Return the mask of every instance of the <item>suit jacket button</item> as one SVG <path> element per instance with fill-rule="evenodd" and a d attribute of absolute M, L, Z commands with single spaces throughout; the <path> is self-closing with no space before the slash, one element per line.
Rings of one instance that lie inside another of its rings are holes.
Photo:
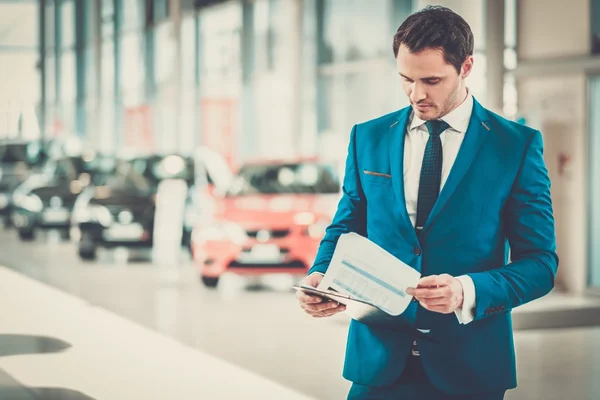
<path fill-rule="evenodd" d="M 422 255 L 421 254 L 421 249 L 417 246 L 415 246 L 414 249 L 414 254 L 418 256 Z"/>

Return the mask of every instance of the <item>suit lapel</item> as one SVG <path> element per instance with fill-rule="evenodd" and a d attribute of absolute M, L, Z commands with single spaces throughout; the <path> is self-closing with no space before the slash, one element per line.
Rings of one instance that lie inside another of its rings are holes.
<path fill-rule="evenodd" d="M 414 232 L 407 210 L 406 206 L 404 182 L 404 148 L 407 126 L 412 108 L 409 106 L 400 111 L 397 121 L 391 125 L 389 134 L 390 139 L 388 151 L 389 151 L 390 167 L 392 178 L 392 182 L 397 203 L 399 207 L 402 222 L 408 227 L 410 227 L 409 231 Z"/>
<path fill-rule="evenodd" d="M 423 233 L 430 227 L 432 223 L 442 210 L 462 180 L 478 153 L 490 129 L 490 125 L 487 121 L 487 114 L 485 109 L 474 99 L 473 111 L 470 122 L 462 144 L 456 159 L 450 171 L 449 175 L 429 216 L 423 229 Z"/>

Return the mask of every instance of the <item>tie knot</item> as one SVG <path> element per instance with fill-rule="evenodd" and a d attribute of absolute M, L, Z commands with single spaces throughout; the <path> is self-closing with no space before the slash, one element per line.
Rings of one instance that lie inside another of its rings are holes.
<path fill-rule="evenodd" d="M 425 124 L 430 134 L 431 135 L 438 136 L 448 128 L 449 128 L 449 124 L 442 120 L 430 120 L 432 121 L 427 121 Z"/>

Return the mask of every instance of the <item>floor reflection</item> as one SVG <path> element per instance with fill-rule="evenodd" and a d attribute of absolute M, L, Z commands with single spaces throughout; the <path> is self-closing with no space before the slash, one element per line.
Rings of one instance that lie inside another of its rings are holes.
<path fill-rule="evenodd" d="M 54 353 L 66 350 L 72 346 L 68 343 L 59 339 L 51 337 L 29 335 L 13 334 L 0 334 L 0 357 L 31 354 L 37 354 Z"/>

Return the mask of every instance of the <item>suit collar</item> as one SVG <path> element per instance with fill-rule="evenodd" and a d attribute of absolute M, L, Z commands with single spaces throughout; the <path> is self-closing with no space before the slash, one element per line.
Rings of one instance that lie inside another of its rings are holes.
<path fill-rule="evenodd" d="M 488 112 L 476 99 L 472 98 L 473 102 L 471 115 L 462 145 L 446 182 L 423 229 L 422 233 L 426 231 L 442 210 L 455 191 L 469 169 L 490 131 L 490 126 Z M 409 227 L 414 235 L 414 239 L 418 240 L 407 211 L 406 205 L 404 181 L 404 147 L 406 132 L 411 123 L 412 107 L 409 106 L 399 111 L 397 119 L 389 128 L 390 141 L 389 154 L 393 188 L 403 224 Z"/>
<path fill-rule="evenodd" d="M 414 236 L 413 240 L 417 240 L 416 234 L 406 208 L 404 180 L 404 145 L 407 128 L 410 123 L 410 117 L 412 113 L 412 107 L 409 106 L 399 111 L 397 120 L 390 127 L 389 135 L 390 139 L 389 153 L 391 176 L 392 174 L 392 182 L 397 204 L 399 208 L 402 222 Z"/>
<path fill-rule="evenodd" d="M 466 134 L 454 164 L 435 204 L 427 220 L 422 232 L 424 234 L 443 210 L 448 201 L 455 192 L 458 186 L 470 168 L 484 142 L 491 130 L 488 111 L 484 108 L 474 98 L 473 105 L 473 110 Z"/>
<path fill-rule="evenodd" d="M 474 101 L 472 94 L 468 93 L 466 99 L 455 109 L 440 119 L 447 123 L 448 123 L 453 130 L 465 134 L 468 128 L 473 111 Z M 409 130 L 411 131 L 422 125 L 426 122 L 418 117 L 414 112 L 411 112 L 410 120 L 410 126 Z"/>

